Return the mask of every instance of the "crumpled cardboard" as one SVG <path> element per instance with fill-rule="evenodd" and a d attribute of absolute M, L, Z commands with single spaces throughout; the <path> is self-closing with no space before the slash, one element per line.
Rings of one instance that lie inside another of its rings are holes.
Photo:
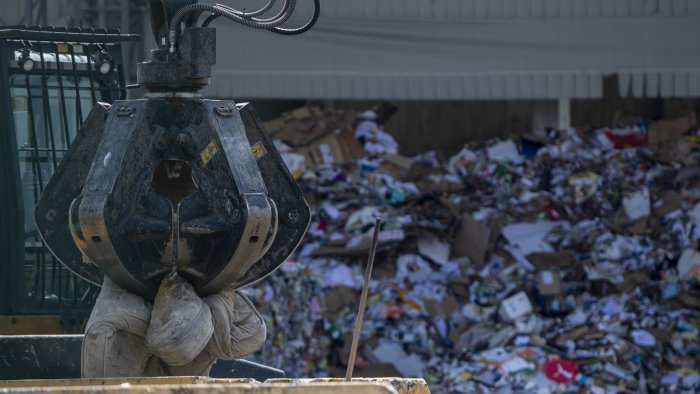
<path fill-rule="evenodd" d="M 690 155 L 695 146 L 692 142 L 685 138 L 679 138 L 672 140 L 666 141 L 659 143 L 656 152 L 658 160 L 665 162 L 680 162 L 686 165 L 692 164 L 696 162 L 695 158 Z"/>
<path fill-rule="evenodd" d="M 595 195 L 598 189 L 598 175 L 589 171 L 580 173 L 569 176 L 568 181 L 574 191 L 575 201 L 578 204 L 582 203 L 591 197 Z"/>
<path fill-rule="evenodd" d="M 563 268 L 561 269 L 570 268 L 574 265 L 574 259 L 569 251 L 559 251 L 555 252 L 538 252 L 529 254 L 525 257 L 538 269 L 541 270 Z"/>
<path fill-rule="evenodd" d="M 409 377 L 421 377 L 425 368 L 423 361 L 416 355 L 412 355 L 406 354 L 404 350 L 398 345 L 386 343 L 382 343 L 377 347 L 371 350 L 368 355 L 373 359 L 379 362 L 392 364 L 401 374 L 402 376 Z"/>
<path fill-rule="evenodd" d="M 491 236 L 491 228 L 487 225 L 475 220 L 470 213 L 461 215 L 461 226 L 455 237 L 454 250 L 456 255 L 469 257 L 470 261 L 475 264 L 478 268 L 482 267 L 486 256 Z"/>
<path fill-rule="evenodd" d="M 652 211 L 655 217 L 659 218 L 667 214 L 677 210 L 681 208 L 681 201 L 682 197 L 680 193 L 676 190 L 672 189 L 666 189 L 661 191 L 660 191 L 657 198 L 653 204 Z"/>
<path fill-rule="evenodd" d="M 397 154 L 393 154 L 391 155 L 387 155 L 382 159 L 382 163 L 380 167 L 383 171 L 385 171 L 394 177 L 402 180 L 407 178 L 411 169 L 413 166 L 413 161 L 411 158 Z"/>
<path fill-rule="evenodd" d="M 466 393 L 485 391 L 579 392 L 633 391 L 668 392 L 697 390 L 683 379 L 698 373 L 697 344 L 700 321 L 694 317 L 700 306 L 694 259 L 681 258 L 685 249 L 693 253 L 700 245 L 700 166 L 696 165 L 693 127 L 654 136 L 655 149 L 635 146 L 646 139 L 644 120 L 636 119 L 632 123 L 584 132 L 569 130 L 550 131 L 545 137 L 469 143 L 450 158 L 433 151 L 410 157 L 380 153 L 341 163 L 309 165 L 300 179 L 314 213 L 308 234 L 294 257 L 252 290 L 270 326 L 270 338 L 255 360 L 278 365 L 296 376 L 328 376 L 346 361 L 374 216 L 384 217 L 356 368 L 388 366 L 370 355 L 379 349 L 395 361 L 419 366 L 435 392 Z M 580 373 L 572 378 L 564 363 L 552 362 L 549 378 L 543 368 L 552 355 L 577 364 Z M 327 130 L 297 146 L 303 149 L 334 133 Z M 298 117 L 325 117 L 326 125 L 336 121 L 322 109 L 320 114 L 299 112 Z M 501 348 L 499 361 L 477 356 Z M 406 373 L 391 363 L 387 373 Z M 667 161 L 662 149 L 673 147 Z M 666 134 L 674 137 L 658 143 Z"/>
<path fill-rule="evenodd" d="M 354 137 L 351 130 L 347 129 L 339 132 L 334 132 L 312 141 L 305 145 L 296 147 L 296 151 L 305 157 L 307 165 L 315 167 L 325 164 L 336 164 L 356 160 L 364 156 L 364 151 L 359 143 Z"/>
<path fill-rule="evenodd" d="M 658 150 L 666 142 L 681 138 L 689 130 L 697 125 L 697 118 L 695 112 L 693 111 L 682 117 L 670 120 L 661 120 L 650 125 L 648 129 L 648 146 L 653 150 Z"/>

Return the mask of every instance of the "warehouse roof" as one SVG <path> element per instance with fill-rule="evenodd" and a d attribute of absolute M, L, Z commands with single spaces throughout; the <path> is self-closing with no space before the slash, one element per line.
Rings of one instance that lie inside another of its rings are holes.
<path fill-rule="evenodd" d="M 218 66 L 214 68 L 213 83 L 208 92 L 218 97 L 350 99 L 489 99 L 594 98 L 602 96 L 602 80 L 605 75 L 618 73 L 620 94 L 638 97 L 673 97 L 700 96 L 700 42 L 692 36 L 700 14 L 700 0 L 655 1 L 631 0 L 437 0 L 433 1 L 403 0 L 324 0 L 322 18 L 312 31 L 302 36 L 286 37 L 226 24 L 218 24 Z"/>

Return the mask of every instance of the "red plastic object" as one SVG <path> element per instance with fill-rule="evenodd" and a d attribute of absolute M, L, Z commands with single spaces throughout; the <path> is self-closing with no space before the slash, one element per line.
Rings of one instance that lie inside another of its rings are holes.
<path fill-rule="evenodd" d="M 632 131 L 628 133 L 622 134 L 618 134 L 614 133 L 610 130 L 604 130 L 603 132 L 607 137 L 613 144 L 615 149 L 619 149 L 627 147 L 636 147 L 645 146 L 647 143 L 647 134 L 642 132 Z"/>
<path fill-rule="evenodd" d="M 574 381 L 579 371 L 577 363 L 574 361 L 557 358 L 548 358 L 545 362 L 543 369 L 544 374 L 551 380 L 558 383 L 566 384 Z"/>

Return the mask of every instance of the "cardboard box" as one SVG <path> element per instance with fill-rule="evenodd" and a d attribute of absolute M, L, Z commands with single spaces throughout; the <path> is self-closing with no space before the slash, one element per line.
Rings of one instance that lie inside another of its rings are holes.
<path fill-rule="evenodd" d="M 499 311 L 499 315 L 503 321 L 512 321 L 532 313 L 533 309 L 531 302 L 525 292 L 521 291 L 502 301 Z"/>
<path fill-rule="evenodd" d="M 443 317 L 450 317 L 454 313 L 460 311 L 460 307 L 458 302 L 455 297 L 450 295 L 443 301 L 438 301 L 431 299 L 427 299 L 423 300 L 427 313 L 432 317 L 442 316 Z"/>
<path fill-rule="evenodd" d="M 273 136 L 280 132 L 284 127 L 285 123 L 284 119 L 280 118 L 276 118 L 271 120 L 263 122 L 263 125 L 265 129 L 269 135 Z"/>
<path fill-rule="evenodd" d="M 338 318 L 343 313 L 357 309 L 358 299 L 356 291 L 348 287 L 340 285 L 335 285 L 330 291 L 327 297 L 322 311 L 322 315 L 327 318 L 333 320 Z"/>
<path fill-rule="evenodd" d="M 681 209 L 681 204 L 682 198 L 681 194 L 677 191 L 672 189 L 666 189 L 658 192 L 658 198 L 655 202 L 653 208 L 653 212 L 654 216 L 658 218 L 676 210 Z"/>
<path fill-rule="evenodd" d="M 321 115 L 322 111 L 317 107 L 303 106 L 287 112 L 282 117 L 298 120 L 302 120 L 307 119 L 311 117 L 316 117 Z"/>
<path fill-rule="evenodd" d="M 322 110 L 317 107 L 301 107 L 285 113 L 278 118 L 264 122 L 264 126 L 268 133 L 276 139 L 280 139 L 294 148 L 310 144 L 314 141 L 327 135 L 337 130 L 348 128 L 352 128 L 352 124 L 354 117 L 354 111 L 344 111 Z"/>
<path fill-rule="evenodd" d="M 435 182 L 429 181 L 419 181 L 415 184 L 422 192 L 427 193 L 454 193 L 459 192 L 464 190 L 464 185 L 460 183 L 454 183 L 446 181 Z"/>
<path fill-rule="evenodd" d="M 287 143 L 294 148 L 309 144 L 313 141 L 322 137 L 330 132 L 325 122 L 315 119 L 308 119 L 310 120 L 288 122 L 284 124 L 280 130 L 275 134 L 275 138 L 279 139 Z"/>
<path fill-rule="evenodd" d="M 467 256 L 478 269 L 483 265 L 488 248 L 491 235 L 491 228 L 487 225 L 477 221 L 468 213 L 462 215 L 460 229 L 456 235 L 454 246 L 455 253 L 460 256 Z"/>
<path fill-rule="evenodd" d="M 312 168 L 324 164 L 342 163 L 348 161 L 353 161 L 363 157 L 365 153 L 362 146 L 355 138 L 351 130 L 346 129 L 336 133 L 332 133 L 322 137 L 305 146 L 298 147 L 296 151 L 305 156 L 307 167 Z"/>
<path fill-rule="evenodd" d="M 567 251 L 563 251 L 559 252 L 541 252 L 531 253 L 526 256 L 527 260 L 539 270 L 572 267 L 574 264 L 574 257 Z"/>
<path fill-rule="evenodd" d="M 380 169 L 388 173 L 392 176 L 397 179 L 404 179 L 408 176 L 412 166 L 413 166 L 413 161 L 411 158 L 407 157 L 397 154 L 389 155 L 384 157 L 381 165 Z"/>
<path fill-rule="evenodd" d="M 650 125 L 648 129 L 648 145 L 651 149 L 656 150 L 665 142 L 680 138 L 689 130 L 697 125 L 697 120 L 695 112 L 690 112 L 689 114 L 683 117 L 671 120 L 662 120 Z"/>
<path fill-rule="evenodd" d="M 693 164 L 694 160 L 690 155 L 691 152 L 695 145 L 686 138 L 682 137 L 680 138 L 660 143 L 656 149 L 657 159 L 663 162 L 679 162 L 688 165 Z"/>
<path fill-rule="evenodd" d="M 547 296 L 548 295 L 555 295 L 561 293 L 560 272 L 556 269 L 548 269 L 539 271 L 537 275 L 537 287 L 539 294 Z"/>

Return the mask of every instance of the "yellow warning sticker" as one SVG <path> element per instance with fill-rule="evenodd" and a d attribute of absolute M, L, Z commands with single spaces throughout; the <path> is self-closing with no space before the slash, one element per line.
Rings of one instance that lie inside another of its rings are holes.
<path fill-rule="evenodd" d="M 28 108 L 28 100 L 27 96 L 14 96 L 16 97 L 12 97 L 12 106 L 13 112 L 26 112 Z"/>
<path fill-rule="evenodd" d="M 213 139 L 200 153 L 200 155 L 203 165 L 205 165 L 206 166 L 209 161 L 218 153 L 218 148 L 216 143 Z"/>
<path fill-rule="evenodd" d="M 69 45 L 65 43 L 58 43 L 57 46 L 57 51 L 60 53 L 69 53 Z"/>
<path fill-rule="evenodd" d="M 261 158 L 262 157 L 267 154 L 267 151 L 265 147 L 262 143 L 263 142 L 258 142 L 252 146 L 251 149 L 253 154 L 256 159 L 256 160 Z"/>

